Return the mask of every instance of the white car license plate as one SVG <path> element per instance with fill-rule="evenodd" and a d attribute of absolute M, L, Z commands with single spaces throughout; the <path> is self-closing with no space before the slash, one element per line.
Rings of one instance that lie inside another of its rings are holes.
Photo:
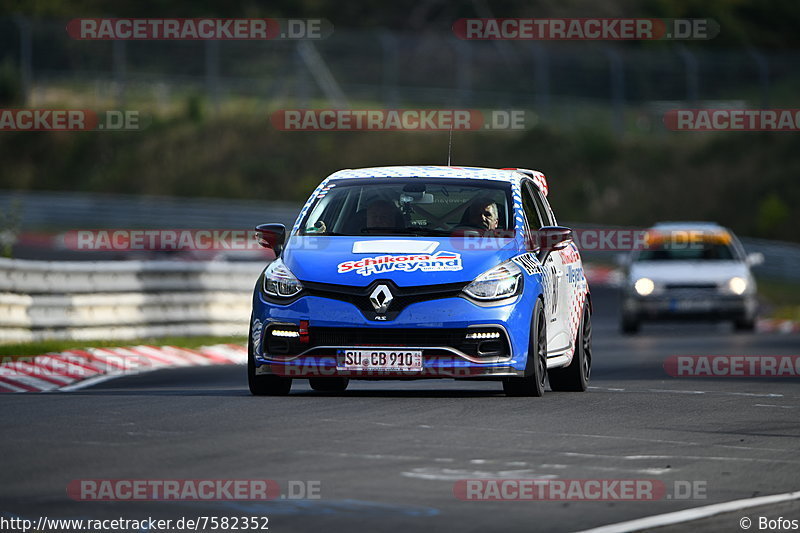
<path fill-rule="evenodd" d="M 401 371 L 418 372 L 423 370 L 422 350 L 406 350 L 395 348 L 376 348 L 374 349 L 340 349 L 337 353 L 337 370 L 384 371 Z"/>
<path fill-rule="evenodd" d="M 671 310 L 678 312 L 707 311 L 712 310 L 712 302 L 707 300 L 691 299 L 673 299 L 671 302 Z"/>

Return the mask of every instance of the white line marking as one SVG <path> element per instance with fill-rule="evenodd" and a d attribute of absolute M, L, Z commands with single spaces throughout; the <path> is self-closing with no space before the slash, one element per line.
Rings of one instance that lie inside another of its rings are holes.
<path fill-rule="evenodd" d="M 662 393 L 683 394 L 693 394 L 697 395 L 706 394 L 706 391 L 686 390 L 681 390 L 659 389 L 646 389 L 650 392 Z"/>
<path fill-rule="evenodd" d="M 558 476 L 550 475 L 536 474 L 534 470 L 529 469 L 521 470 L 512 470 L 492 472 L 486 471 L 475 471 L 463 469 L 454 469 L 431 467 L 422 467 L 407 471 L 401 472 L 401 476 L 405 477 L 428 480 L 439 481 L 457 481 L 467 479 L 503 479 L 507 478 L 514 479 L 554 479 Z"/>
<path fill-rule="evenodd" d="M 791 409 L 792 409 L 798 406 L 785 405 L 765 404 L 753 404 L 757 407 L 770 407 L 774 408 Z"/>
<path fill-rule="evenodd" d="M 702 391 L 686 390 L 664 389 L 639 389 L 631 390 L 619 388 L 609 388 L 590 386 L 589 389 L 598 390 L 603 390 L 613 392 L 627 392 L 634 393 L 651 392 L 660 393 L 683 394 L 700 394 L 723 395 L 772 398 L 783 397 L 783 394 L 769 393 L 751 393 L 724 391 Z"/>
<path fill-rule="evenodd" d="M 576 457 L 592 458 L 613 459 L 642 459 L 646 458 L 655 459 L 682 459 L 703 460 L 726 461 L 760 462 L 771 463 L 779 463 L 800 464 L 800 461 L 795 461 L 775 459 L 729 457 L 721 456 L 693 456 L 689 455 L 673 456 L 663 455 L 665 456 L 621 456 L 594 454 L 571 452 L 562 452 L 561 455 Z"/>
<path fill-rule="evenodd" d="M 800 491 L 732 501 L 647 517 L 639 519 L 607 525 L 581 531 L 576 533 L 620 533 L 645 530 L 679 523 L 697 520 L 729 512 L 740 511 L 744 509 L 794 500 L 800 498 Z"/>
<path fill-rule="evenodd" d="M 108 374 L 100 375 L 80 381 L 70 385 L 58 388 L 58 392 L 71 392 L 86 388 L 104 382 L 134 374 L 114 373 L 112 374 Z M 141 372 L 142 374 L 149 371 Z"/>

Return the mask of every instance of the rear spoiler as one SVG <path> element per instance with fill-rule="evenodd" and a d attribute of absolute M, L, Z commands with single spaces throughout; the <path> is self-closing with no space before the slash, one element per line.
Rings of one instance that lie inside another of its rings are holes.
<path fill-rule="evenodd" d="M 518 168 L 508 167 L 510 168 L 504 168 L 501 170 L 511 170 L 519 172 L 528 176 L 532 179 L 541 192 L 546 196 L 548 195 L 548 187 L 547 180 L 544 174 L 538 171 L 528 169 Z"/>

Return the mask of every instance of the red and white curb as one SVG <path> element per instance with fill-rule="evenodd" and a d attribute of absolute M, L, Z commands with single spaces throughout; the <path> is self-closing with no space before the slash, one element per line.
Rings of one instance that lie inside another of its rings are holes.
<path fill-rule="evenodd" d="M 757 331 L 761 332 L 789 334 L 800 332 L 800 322 L 788 320 L 774 319 L 762 319 L 757 321 Z"/>
<path fill-rule="evenodd" d="M 621 269 L 607 266 L 584 263 L 583 266 L 584 270 L 584 274 L 589 284 L 590 288 L 593 286 L 616 287 L 621 287 L 623 283 L 623 274 Z"/>
<path fill-rule="evenodd" d="M 247 364 L 247 347 L 235 344 L 220 344 L 193 349 L 170 346 L 151 346 L 145 345 L 116 348 L 88 348 L 84 350 L 75 349 L 62 352 L 29 357 L 0 357 L 0 392 L 35 392 L 76 390 L 113 378 L 167 368 L 215 365 Z"/>

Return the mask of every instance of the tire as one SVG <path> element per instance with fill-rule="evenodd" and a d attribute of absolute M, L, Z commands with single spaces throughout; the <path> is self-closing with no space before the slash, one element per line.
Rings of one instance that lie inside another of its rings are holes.
<path fill-rule="evenodd" d="M 583 392 L 587 390 L 591 371 L 592 347 L 592 329 L 590 308 L 587 301 L 584 305 L 582 318 L 576 335 L 575 353 L 569 366 L 561 368 L 549 370 L 548 377 L 551 390 L 560 391 Z"/>
<path fill-rule="evenodd" d="M 546 321 L 541 299 L 537 299 L 532 317 L 529 338 L 528 353 L 524 377 L 518 377 L 508 378 L 503 381 L 503 388 L 506 395 L 514 397 L 543 397 L 547 375 L 547 348 Z"/>
<path fill-rule="evenodd" d="M 251 394 L 257 396 L 284 396 L 289 394 L 292 384 L 293 379 L 275 375 L 256 375 L 255 371 L 254 352 L 252 341 L 252 334 L 250 334 L 248 340 L 248 362 L 247 366 L 248 378 L 248 384 Z"/>
<path fill-rule="evenodd" d="M 753 332 L 756 326 L 756 322 L 754 317 L 743 317 L 738 319 L 734 320 L 733 324 L 736 331 L 749 332 Z"/>
<path fill-rule="evenodd" d="M 349 378 L 339 377 L 330 377 L 326 378 L 309 378 L 309 384 L 314 391 L 323 392 L 343 392 L 346 390 L 349 383 Z"/>
<path fill-rule="evenodd" d="M 635 334 L 639 332 L 641 323 L 635 318 L 631 317 L 623 316 L 621 323 L 621 332 L 624 334 Z"/>

